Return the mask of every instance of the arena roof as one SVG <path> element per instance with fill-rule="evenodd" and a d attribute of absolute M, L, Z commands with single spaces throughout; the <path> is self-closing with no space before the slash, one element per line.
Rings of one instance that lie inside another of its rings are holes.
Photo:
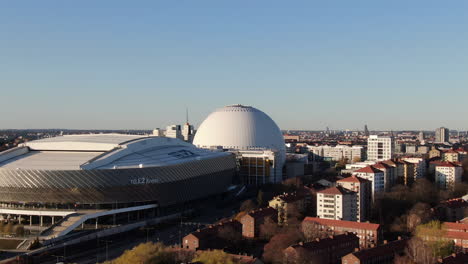
<path fill-rule="evenodd" d="M 109 134 L 91 134 L 87 135 L 70 135 L 44 139 L 28 142 L 16 148 L 0 153 L 0 169 L 45 170 L 79 170 L 135 168 L 154 167 L 172 165 L 197 160 L 212 158 L 231 154 L 220 152 L 214 152 L 197 148 L 193 145 L 177 139 L 162 137 L 153 137 L 137 135 Z"/>

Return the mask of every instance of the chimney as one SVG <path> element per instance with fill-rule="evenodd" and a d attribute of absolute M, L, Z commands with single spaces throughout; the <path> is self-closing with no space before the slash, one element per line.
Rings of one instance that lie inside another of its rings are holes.
<path fill-rule="evenodd" d="M 383 242 L 384 245 L 388 243 L 387 239 L 386 241 L 385 239 Z"/>

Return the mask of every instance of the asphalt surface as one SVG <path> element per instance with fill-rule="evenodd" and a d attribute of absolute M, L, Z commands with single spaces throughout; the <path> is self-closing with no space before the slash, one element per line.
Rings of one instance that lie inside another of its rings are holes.
<path fill-rule="evenodd" d="M 131 249 L 137 245 L 146 241 L 161 242 L 167 245 L 172 245 L 179 244 L 184 236 L 207 224 L 211 224 L 223 218 L 232 216 L 239 209 L 239 203 L 234 203 L 220 208 L 214 205 L 205 207 L 197 211 L 198 216 L 188 219 L 178 219 L 163 225 L 153 226 L 116 235 L 84 243 L 71 246 L 66 246 L 54 251 L 50 251 L 41 256 L 35 256 L 34 263 L 54 264 L 58 262 L 87 264 L 90 263 L 99 263 L 116 258 L 123 254 L 125 250 Z"/>

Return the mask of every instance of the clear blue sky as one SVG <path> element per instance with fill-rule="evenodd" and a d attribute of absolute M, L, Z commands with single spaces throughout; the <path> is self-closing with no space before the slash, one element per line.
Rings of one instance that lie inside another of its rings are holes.
<path fill-rule="evenodd" d="M 239 103 L 254 106 L 266 112 L 284 129 L 362 128 L 366 122 L 370 129 L 432 129 L 442 125 L 454 129 L 468 129 L 468 1 L 374 1 L 283 1 L 261 0 L 123 1 L 62 1 L 1 1 L 0 9 L 0 128 L 19 128 L 148 129 L 184 122 L 186 106 L 190 109 L 190 119 L 196 126 L 213 110 L 224 105 Z"/>

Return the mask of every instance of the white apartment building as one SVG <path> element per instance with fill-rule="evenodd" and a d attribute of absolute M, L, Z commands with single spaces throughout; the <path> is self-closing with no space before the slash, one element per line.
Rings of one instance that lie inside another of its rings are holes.
<path fill-rule="evenodd" d="M 352 163 L 356 161 L 361 161 L 363 157 L 363 146 L 351 146 L 343 145 L 331 146 L 325 145 L 323 146 L 308 146 L 309 151 L 314 154 L 313 157 L 315 158 L 328 160 L 335 161 L 339 161 L 345 159 Z"/>
<path fill-rule="evenodd" d="M 171 138 L 177 138 L 183 140 L 184 140 L 184 137 L 182 136 L 181 127 L 180 125 L 171 125 L 166 127 L 165 136 Z"/>
<path fill-rule="evenodd" d="M 356 202 L 357 216 L 357 221 L 362 222 L 366 221 L 370 217 L 371 199 L 371 185 L 372 183 L 368 180 L 355 176 L 351 176 L 337 181 L 336 185 L 347 189 L 356 192 L 357 196 Z"/>
<path fill-rule="evenodd" d="M 371 135 L 368 139 L 367 159 L 371 161 L 381 161 L 391 159 L 393 155 L 394 147 L 394 142 L 392 138 L 390 137 L 384 137 L 375 135 Z"/>
<path fill-rule="evenodd" d="M 373 201 L 375 201 L 375 198 L 377 194 L 383 192 L 385 189 L 385 187 L 384 172 L 372 166 L 367 166 L 367 167 L 357 170 L 352 174 L 354 175 L 363 178 L 367 180 L 371 181 L 371 196 Z"/>
<path fill-rule="evenodd" d="M 410 163 L 414 164 L 414 180 L 415 180 L 419 178 L 424 178 L 426 175 L 426 160 L 423 158 L 412 157 L 408 158 L 402 158 L 402 160 Z"/>
<path fill-rule="evenodd" d="M 191 125 L 187 122 L 182 126 L 182 130 L 181 133 L 184 141 L 191 143 L 193 142 L 193 140 L 195 132 L 193 125 Z"/>
<path fill-rule="evenodd" d="M 454 189 L 456 185 L 462 181 L 463 168 L 459 165 L 454 163 L 449 162 L 445 162 L 437 165 L 435 169 L 435 178 L 436 184 L 439 188 L 444 189 Z"/>
<path fill-rule="evenodd" d="M 357 193 L 339 186 L 333 187 L 317 192 L 317 216 L 320 218 L 338 220 L 357 221 L 357 210 L 356 206 L 357 202 Z"/>

